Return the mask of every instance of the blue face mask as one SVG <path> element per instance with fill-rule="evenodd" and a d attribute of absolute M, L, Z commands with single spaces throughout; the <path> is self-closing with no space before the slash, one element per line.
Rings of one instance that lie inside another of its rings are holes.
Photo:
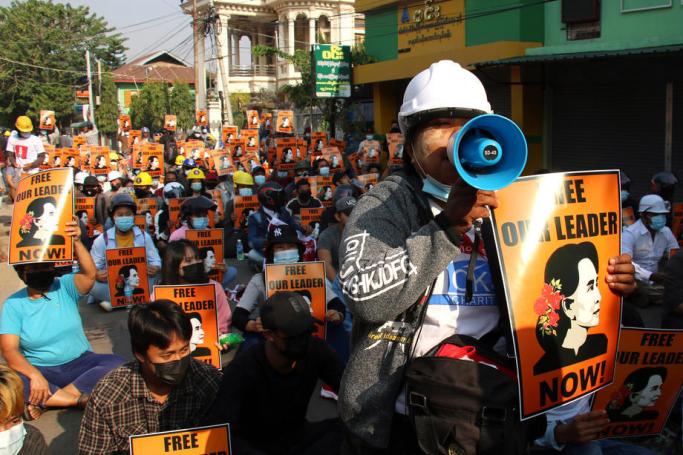
<path fill-rule="evenodd" d="M 297 249 L 292 249 L 288 250 L 274 252 L 273 264 L 288 264 L 295 263 L 299 262 L 299 254 Z"/>
<path fill-rule="evenodd" d="M 208 217 L 193 217 L 195 218 L 191 218 L 191 224 L 194 230 L 195 229 L 205 229 L 209 226 L 209 221 Z"/>
<path fill-rule="evenodd" d="M 620 193 L 621 204 L 622 203 L 624 203 L 629 196 L 630 194 L 629 192 L 625 190 L 621 190 Z"/>
<path fill-rule="evenodd" d="M 423 184 L 422 191 L 433 196 L 437 199 L 443 202 L 447 202 L 449 195 L 451 187 L 440 182 L 430 176 L 428 176 L 423 179 Z"/>
<path fill-rule="evenodd" d="M 253 177 L 256 184 L 260 186 L 261 185 L 265 183 L 266 179 L 267 178 L 263 175 L 258 175 Z"/>
<path fill-rule="evenodd" d="M 319 168 L 319 175 L 324 176 L 328 176 L 330 168 L 326 166 L 324 166 Z"/>
<path fill-rule="evenodd" d="M 202 189 L 202 183 L 198 182 L 195 182 L 191 184 L 191 189 L 196 192 L 200 192 Z"/>
<path fill-rule="evenodd" d="M 655 231 L 658 231 L 667 225 L 666 224 L 667 218 L 665 214 L 659 214 L 655 215 L 652 215 L 650 219 L 650 228 Z"/>
<path fill-rule="evenodd" d="M 120 216 L 115 218 L 114 217 L 114 221 L 116 229 L 122 232 L 128 232 L 133 228 L 134 224 L 134 216 Z"/>
<path fill-rule="evenodd" d="M 253 194 L 253 192 L 251 188 L 239 188 L 238 192 L 240 196 L 252 196 Z"/>

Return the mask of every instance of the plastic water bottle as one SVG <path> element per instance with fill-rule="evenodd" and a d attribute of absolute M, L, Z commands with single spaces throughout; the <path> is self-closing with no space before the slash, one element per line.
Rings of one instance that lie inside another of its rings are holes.
<path fill-rule="evenodd" d="M 124 294 L 127 305 L 129 308 L 131 307 L 133 302 L 132 303 L 133 289 L 131 288 L 128 287 L 124 288 Z"/>
<path fill-rule="evenodd" d="M 243 260 L 245 259 L 244 248 L 241 239 L 237 239 L 236 250 L 236 255 L 238 260 Z"/>
<path fill-rule="evenodd" d="M 72 273 L 76 274 L 80 272 L 80 268 L 79 264 L 77 260 L 74 260 L 72 264 Z"/>

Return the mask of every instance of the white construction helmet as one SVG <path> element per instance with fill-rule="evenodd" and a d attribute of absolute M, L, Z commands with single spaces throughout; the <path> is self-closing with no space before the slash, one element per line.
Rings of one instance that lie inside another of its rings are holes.
<path fill-rule="evenodd" d="M 418 125 L 436 116 L 452 117 L 455 113 L 471 117 L 492 112 L 485 90 L 480 80 L 471 72 L 463 68 L 459 64 L 449 60 L 440 60 L 416 75 L 407 86 L 398 118 L 399 125 L 402 133 L 406 135 L 412 126 Z"/>
<path fill-rule="evenodd" d="M 83 185 L 86 177 L 88 177 L 89 174 L 86 172 L 81 171 L 77 173 L 74 178 L 74 184 L 78 184 Z"/>
<path fill-rule="evenodd" d="M 658 195 L 653 194 L 649 194 L 642 197 L 639 204 L 639 212 L 642 213 L 646 212 L 658 214 L 670 213 L 664 200 Z"/>

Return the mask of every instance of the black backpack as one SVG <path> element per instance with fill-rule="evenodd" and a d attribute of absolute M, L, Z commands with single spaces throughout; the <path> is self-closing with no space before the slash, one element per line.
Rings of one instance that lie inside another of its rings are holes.
<path fill-rule="evenodd" d="M 406 369 L 406 400 L 421 451 L 426 454 L 465 455 L 513 455 L 527 453 L 527 445 L 544 434 L 546 423 L 544 416 L 522 422 L 519 417 L 517 384 L 514 361 L 495 352 L 488 343 L 466 336 L 454 335 L 447 338 L 423 356 L 414 358 Z M 459 358 L 465 352 L 469 360 Z"/>

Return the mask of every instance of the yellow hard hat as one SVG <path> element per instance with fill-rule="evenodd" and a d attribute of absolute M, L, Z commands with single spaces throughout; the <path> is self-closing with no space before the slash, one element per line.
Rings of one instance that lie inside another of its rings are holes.
<path fill-rule="evenodd" d="M 119 155 L 115 152 L 111 152 L 110 151 L 109 156 L 110 161 L 117 161 L 120 159 Z"/>
<path fill-rule="evenodd" d="M 185 159 L 185 157 L 181 155 L 178 155 L 175 160 L 175 165 L 179 166 L 183 166 L 182 165 Z"/>
<path fill-rule="evenodd" d="M 233 176 L 233 181 L 235 185 L 241 185 L 254 186 L 254 180 L 251 174 L 243 171 L 236 171 Z"/>
<path fill-rule="evenodd" d="M 7 137 L 11 136 L 11 132 L 8 130 L 7 129 L 4 133 L 4 136 Z"/>
<path fill-rule="evenodd" d="M 138 174 L 134 181 L 134 186 L 151 186 L 153 183 L 152 178 L 150 174 L 146 172 L 140 172 L 142 173 Z"/>
<path fill-rule="evenodd" d="M 19 116 L 16 121 L 15 125 L 17 129 L 21 132 L 26 133 L 31 132 L 33 129 L 33 125 L 31 119 L 27 116 Z"/>
<path fill-rule="evenodd" d="M 188 172 L 187 177 L 188 180 L 193 179 L 205 180 L 205 175 L 203 171 L 199 168 L 195 168 L 191 170 Z"/>

